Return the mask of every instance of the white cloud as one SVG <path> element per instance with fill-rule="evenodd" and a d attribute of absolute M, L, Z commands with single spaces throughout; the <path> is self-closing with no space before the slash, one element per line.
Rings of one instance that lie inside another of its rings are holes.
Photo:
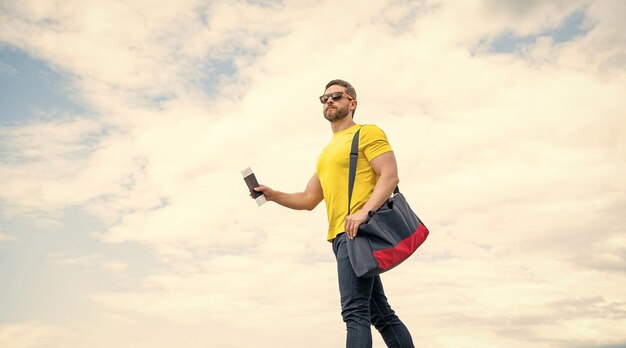
<path fill-rule="evenodd" d="M 576 10 L 584 9 L 594 2 L 583 0 L 572 1 L 562 0 L 549 2 L 533 1 L 505 0 L 506 1 L 488 0 L 482 2 L 481 9 L 489 18 L 493 18 L 496 23 L 481 24 L 493 28 L 504 28 L 517 34 L 524 36 L 537 33 L 540 30 L 557 27 L 562 23 L 563 19 Z"/>
<path fill-rule="evenodd" d="M 39 322 L 29 322 L 29 323 L 10 325 L 0 325 L 0 345 L 4 347 L 17 348 L 31 348 L 57 347 L 63 344 L 71 335 L 66 329 L 59 327 Z"/>
<path fill-rule="evenodd" d="M 379 124 L 386 132 L 398 157 L 402 190 L 433 233 L 418 255 L 385 277 L 389 298 L 420 342 L 427 346 L 563 346 L 617 344 L 624 335 L 623 296 L 623 199 L 626 150 L 623 95 L 626 88 L 621 27 L 617 18 L 621 2 L 438 2 L 373 4 L 365 8 L 354 2 L 288 2 L 264 7 L 245 2 L 178 2 L 161 6 L 140 1 L 116 5 L 96 1 L 88 3 L 10 3 L 14 16 L 2 16 L 0 39 L 37 55 L 76 76 L 86 101 L 98 111 L 98 119 L 53 120 L 2 130 L 3 145 L 13 154 L 0 164 L 0 197 L 18 213 L 58 212 L 75 205 L 104 220 L 107 226 L 97 237 L 104 242 L 136 242 L 150 246 L 167 265 L 123 291 L 90 294 L 100 315 L 88 319 L 101 328 L 82 337 L 94 346 L 111 332 L 125 332 L 112 338 L 122 346 L 171 346 L 173 341 L 193 337 L 187 346 L 248 346 L 280 337 L 286 348 L 307 337 L 300 346 L 337 346 L 343 342 L 332 253 L 325 237 L 324 203 L 312 213 L 287 211 L 270 203 L 259 208 L 249 198 L 239 170 L 251 165 L 262 182 L 285 191 L 301 190 L 314 171 L 315 158 L 331 135 L 315 101 L 328 80 L 338 77 L 352 81 L 360 95 L 356 121 Z M 559 25 L 570 13 L 582 9 L 593 26 L 587 35 L 558 45 L 542 37 L 515 55 L 493 55 L 475 48 L 506 31 L 528 36 Z M 216 78 L 202 71 L 208 61 L 233 60 L 234 74 L 221 77 L 217 94 L 204 95 L 200 80 Z M 127 262 L 104 256 L 59 259 L 64 264 L 85 264 L 120 269 Z M 166 97 L 156 104 L 151 98 Z"/>
<path fill-rule="evenodd" d="M 86 165 L 87 159 L 92 150 L 102 127 L 98 122 L 87 119 L 54 120 L 17 127 L 0 127 L 1 140 L 0 145 L 6 149 L 8 154 L 0 163 L 0 174 L 4 183 L 0 189 L 0 194 L 8 201 L 8 205 L 24 212 L 35 210 L 57 210 L 69 205 L 81 203 L 88 199 L 98 187 L 87 185 L 82 189 L 77 190 L 75 178 Z"/>
<path fill-rule="evenodd" d="M 51 262 L 67 266 L 83 266 L 91 269 L 98 268 L 102 270 L 113 271 L 123 271 L 127 268 L 127 264 L 118 260 L 111 260 L 99 255 L 91 255 L 74 257 L 70 257 L 63 253 L 56 253 L 48 255 L 48 261 Z"/>
<path fill-rule="evenodd" d="M 0 243 L 12 241 L 16 239 L 16 238 L 10 235 L 0 232 Z"/>

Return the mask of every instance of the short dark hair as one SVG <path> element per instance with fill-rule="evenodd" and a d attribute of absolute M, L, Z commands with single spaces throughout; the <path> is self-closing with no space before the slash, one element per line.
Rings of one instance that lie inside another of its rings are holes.
<path fill-rule="evenodd" d="M 346 93 L 351 96 L 354 100 L 357 100 L 357 95 L 354 87 L 348 82 L 344 80 L 338 79 L 334 79 L 327 83 L 325 87 L 326 91 L 330 86 L 337 85 L 341 86 L 346 88 Z M 352 116 L 354 119 L 354 114 L 356 110 L 356 106 L 353 111 Z"/>

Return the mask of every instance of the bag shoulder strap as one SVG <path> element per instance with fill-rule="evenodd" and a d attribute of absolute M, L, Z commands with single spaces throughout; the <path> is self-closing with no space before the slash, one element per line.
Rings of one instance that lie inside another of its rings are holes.
<path fill-rule="evenodd" d="M 348 198 L 348 215 L 352 214 L 351 213 L 351 199 L 355 181 L 357 164 L 358 156 L 358 150 L 359 138 L 361 127 L 356 132 L 353 137 L 350 155 L 349 177 Z"/>

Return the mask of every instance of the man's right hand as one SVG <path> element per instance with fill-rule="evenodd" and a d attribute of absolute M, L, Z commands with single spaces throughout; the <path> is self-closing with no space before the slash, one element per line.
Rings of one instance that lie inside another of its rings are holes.
<path fill-rule="evenodd" d="M 260 185 L 257 187 L 253 189 L 256 190 L 254 191 L 263 193 L 263 194 L 268 201 L 273 201 L 275 196 L 275 191 L 269 187 L 268 187 L 264 185 Z M 252 193 L 250 196 L 252 197 Z"/>

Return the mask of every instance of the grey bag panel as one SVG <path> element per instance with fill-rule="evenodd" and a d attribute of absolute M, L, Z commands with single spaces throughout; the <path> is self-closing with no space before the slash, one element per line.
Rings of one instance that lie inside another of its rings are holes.
<path fill-rule="evenodd" d="M 355 239 L 346 238 L 349 259 L 353 269 L 358 277 L 365 275 L 369 270 L 378 269 L 379 265 L 378 262 L 372 253 L 372 248 L 368 239 L 364 236 L 359 236 L 358 233 Z"/>
<path fill-rule="evenodd" d="M 403 194 L 399 192 L 390 199 L 395 202 L 394 206 L 394 210 L 396 207 L 400 212 L 400 216 L 405 220 L 408 227 L 410 227 L 409 230 L 413 231 L 417 229 L 422 222 L 413 211 L 410 207 Z"/>
<path fill-rule="evenodd" d="M 359 234 L 362 230 L 366 235 L 374 235 L 380 238 L 379 234 L 384 233 L 383 239 L 386 243 L 383 245 L 372 245 L 375 250 L 383 249 L 395 246 L 401 241 L 411 236 L 421 223 L 416 215 L 411 211 L 404 197 L 400 192 L 387 201 L 377 212 L 373 213 L 369 220 L 359 227 Z"/>
<path fill-rule="evenodd" d="M 421 222 L 417 216 L 410 207 L 408 203 L 402 193 L 398 193 L 391 198 L 394 202 L 393 207 L 394 211 L 397 212 L 397 216 L 398 220 L 404 221 L 404 228 L 400 230 L 406 233 L 402 235 L 402 239 L 406 238 L 413 234 L 414 232 L 419 226 Z"/>

